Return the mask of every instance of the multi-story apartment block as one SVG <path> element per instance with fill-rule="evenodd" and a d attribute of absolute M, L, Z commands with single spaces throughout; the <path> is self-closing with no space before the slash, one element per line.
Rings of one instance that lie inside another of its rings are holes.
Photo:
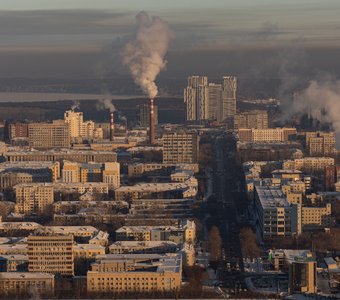
<path fill-rule="evenodd" d="M 332 219 L 331 215 L 332 211 L 330 202 L 324 205 L 326 206 L 317 206 L 307 207 L 303 206 L 302 209 L 302 224 L 304 228 L 307 227 L 328 227 L 331 225 Z"/>
<path fill-rule="evenodd" d="M 260 129 L 242 129 L 242 128 L 237 131 L 239 139 L 242 142 L 264 143 L 281 142 L 285 142 L 289 141 L 290 137 L 296 135 L 297 131 L 296 132 L 296 128 L 282 128 Z"/>
<path fill-rule="evenodd" d="M 182 256 L 179 254 L 167 254 L 163 255 L 155 254 L 110 254 L 103 256 L 98 256 L 95 263 L 91 264 L 91 270 L 87 274 L 87 289 L 89 293 L 110 292 L 122 293 L 127 292 L 140 292 L 144 293 L 160 291 L 175 291 L 180 289 L 182 278 Z"/>
<path fill-rule="evenodd" d="M 54 123 L 30 123 L 28 127 L 28 131 L 29 143 L 30 147 L 37 148 L 66 148 L 70 147 L 70 135 L 69 126 L 63 122 L 57 121 L 52 122 Z"/>
<path fill-rule="evenodd" d="M 264 110 L 252 110 L 247 112 L 237 113 L 234 117 L 234 126 L 233 126 L 235 130 L 242 129 L 268 129 L 268 112 Z"/>
<path fill-rule="evenodd" d="M 335 154 L 336 153 L 335 140 L 335 136 L 334 132 L 322 132 L 318 131 L 316 132 L 306 132 L 306 146 L 310 156 L 331 156 Z"/>
<path fill-rule="evenodd" d="M 43 272 L 57 275 L 74 276 L 74 267 L 73 244 L 74 239 L 72 235 L 31 235 L 27 237 L 28 248 L 29 272 Z"/>
<path fill-rule="evenodd" d="M 27 255 L 21 254 L 15 254 L 11 255 L 1 255 L 0 258 L 0 273 L 3 272 L 27 272 L 28 270 L 28 259 Z"/>
<path fill-rule="evenodd" d="M 196 196 L 198 189 L 198 182 L 196 178 L 192 177 L 184 182 L 153 183 L 142 183 L 136 184 L 132 186 L 122 186 L 119 188 L 115 189 L 115 199 L 121 201 L 128 201 L 140 198 L 160 198 L 158 197 L 167 198 L 191 198 Z"/>
<path fill-rule="evenodd" d="M 185 220 L 178 226 L 124 226 L 116 230 L 116 237 L 117 241 L 171 241 L 176 243 L 191 242 L 195 241 L 196 235 L 196 227 L 194 221 Z"/>
<path fill-rule="evenodd" d="M 118 241 L 109 246 L 109 252 L 112 254 L 155 254 L 176 253 L 179 249 L 178 244 L 170 241 Z"/>
<path fill-rule="evenodd" d="M 42 183 L 40 184 L 19 184 L 15 186 L 16 204 L 16 208 L 17 212 L 27 215 L 38 214 L 36 215 L 50 214 L 52 211 L 52 205 L 54 201 L 54 191 L 53 186 Z"/>
<path fill-rule="evenodd" d="M 186 111 L 187 115 L 186 118 L 188 121 L 207 120 L 225 121 L 229 117 L 235 116 L 236 110 L 236 103 L 237 81 L 236 77 L 232 76 L 223 76 L 223 84 L 208 83 L 208 78 L 204 76 L 190 76 L 188 79 L 188 84 L 184 91 L 184 101 L 186 105 Z"/>
<path fill-rule="evenodd" d="M 282 166 L 284 170 L 298 170 L 319 171 L 324 171 L 325 168 L 329 166 L 334 166 L 334 158 L 326 157 L 307 157 L 298 159 L 291 160 L 287 160 L 283 162 L 283 166 Z"/>
<path fill-rule="evenodd" d="M 71 138 L 83 137 L 83 113 L 81 112 L 76 112 L 72 110 L 71 110 L 64 112 L 64 117 L 65 123 L 69 125 L 70 135 Z"/>
<path fill-rule="evenodd" d="M 66 183 L 72 183 L 99 182 L 103 182 L 108 184 L 111 189 L 119 188 L 120 184 L 120 164 L 116 162 L 98 163 L 90 162 L 92 163 L 79 163 L 67 161 L 64 161 L 62 171 L 62 181 Z"/>
<path fill-rule="evenodd" d="M 48 296 L 53 295 L 54 289 L 54 275 L 49 274 L 45 273 L 25 272 L 0 272 L 0 286 L 1 296 L 5 297 L 9 297 L 28 296 L 30 290 L 35 291 L 39 295 L 43 295 Z"/>
<path fill-rule="evenodd" d="M 289 236 L 291 237 L 300 235 L 302 230 L 301 217 L 301 205 L 289 203 L 286 197 L 280 188 L 276 187 L 261 186 L 255 185 L 255 209 L 258 221 L 258 229 L 262 237 L 265 239 L 278 236 Z"/>
<path fill-rule="evenodd" d="M 128 167 L 128 176 L 131 177 L 136 177 L 141 176 L 145 174 L 164 170 L 170 170 L 169 174 L 172 170 L 189 170 L 195 173 L 199 172 L 199 166 L 197 163 L 193 164 L 179 164 L 173 163 L 175 164 L 155 163 L 135 163 L 133 164 L 129 164 Z"/>
<path fill-rule="evenodd" d="M 81 163 L 94 162 L 102 163 L 109 162 L 117 162 L 117 153 L 110 151 L 98 151 L 86 150 L 88 151 L 65 149 L 61 149 L 59 150 L 35 151 L 29 151 L 25 150 L 19 151 L 10 151 L 6 152 L 3 156 L 7 162 L 16 162 L 39 161 L 56 161 L 60 162 L 64 160 L 72 161 Z"/>
<path fill-rule="evenodd" d="M 184 132 L 169 132 L 164 134 L 163 135 L 163 163 L 195 163 L 198 161 L 199 149 L 199 138 L 196 133 Z"/>
<path fill-rule="evenodd" d="M 16 138 L 28 138 L 28 123 L 13 123 L 8 125 L 8 136 L 10 140 L 12 140 Z"/>
<path fill-rule="evenodd" d="M 73 249 L 74 259 L 94 259 L 96 256 L 105 254 L 105 247 L 100 245 L 92 244 L 75 244 L 77 245 L 73 245 Z"/>

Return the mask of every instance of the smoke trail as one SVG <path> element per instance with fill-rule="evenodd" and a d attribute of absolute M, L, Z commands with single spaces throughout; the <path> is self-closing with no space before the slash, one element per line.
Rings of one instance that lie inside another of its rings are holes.
<path fill-rule="evenodd" d="M 128 43 L 123 50 L 122 54 L 123 58 L 123 64 L 127 66 L 136 84 L 141 87 L 144 93 L 145 93 L 151 98 L 155 97 L 158 93 L 158 89 L 155 83 L 156 76 L 166 67 L 166 62 L 164 58 L 168 48 L 170 40 L 174 38 L 174 33 L 169 28 L 167 24 L 158 17 L 154 17 L 150 18 L 146 12 L 141 12 L 136 15 L 137 26 L 138 26 L 134 40 Z"/>
<path fill-rule="evenodd" d="M 116 109 L 112 102 L 112 100 L 108 98 L 104 99 L 99 99 L 97 104 L 96 105 L 96 109 L 100 111 L 101 110 L 107 109 L 111 112 L 117 111 L 116 110 Z"/>
<path fill-rule="evenodd" d="M 310 112 L 312 117 L 318 120 L 323 123 L 330 123 L 332 126 L 336 134 L 338 147 L 340 144 L 340 80 L 328 80 L 323 82 L 311 81 L 308 87 L 299 93 L 295 95 L 291 111 L 293 113 L 305 113 Z"/>
<path fill-rule="evenodd" d="M 78 109 L 79 109 L 80 105 L 80 101 L 78 100 L 74 100 L 72 106 L 71 105 L 71 110 L 75 111 L 73 110 Z"/>

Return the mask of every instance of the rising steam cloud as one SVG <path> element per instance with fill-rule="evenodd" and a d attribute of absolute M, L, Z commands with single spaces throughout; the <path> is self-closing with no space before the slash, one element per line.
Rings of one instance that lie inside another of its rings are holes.
<path fill-rule="evenodd" d="M 311 81 L 308 87 L 301 92 L 295 95 L 292 107 L 292 113 L 305 113 L 309 112 L 312 117 L 324 123 L 330 123 L 336 133 L 338 147 L 340 140 L 340 80 L 328 80 L 323 82 Z"/>
<path fill-rule="evenodd" d="M 114 105 L 113 104 L 111 99 L 107 98 L 105 99 L 99 99 L 97 104 L 96 105 L 96 109 L 98 110 L 102 110 L 107 109 L 111 112 L 115 112 L 116 110 Z"/>
<path fill-rule="evenodd" d="M 174 38 L 174 34 L 170 29 L 168 25 L 158 17 L 154 17 L 150 18 L 146 12 L 141 12 L 136 15 L 137 29 L 134 40 L 128 43 L 123 50 L 122 54 L 123 58 L 123 64 L 127 66 L 135 82 L 150 98 L 154 98 L 158 94 L 158 89 L 155 80 L 160 71 L 164 69 L 167 63 L 164 59 L 171 39 Z"/>

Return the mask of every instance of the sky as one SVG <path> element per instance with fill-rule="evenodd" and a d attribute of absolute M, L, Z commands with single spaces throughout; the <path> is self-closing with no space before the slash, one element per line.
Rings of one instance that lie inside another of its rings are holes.
<path fill-rule="evenodd" d="M 214 74 L 213 65 L 219 59 L 224 62 L 216 67 L 216 76 L 223 72 L 223 68 L 230 68 L 235 72 L 242 72 L 227 59 L 230 53 L 237 54 L 237 60 L 244 63 L 244 56 L 253 61 L 253 55 L 274 55 L 287 48 L 301 48 L 312 55 L 316 62 L 315 68 L 332 66 L 329 56 L 323 61 L 325 55 L 340 48 L 340 0 L 335 0 L 208 0 L 95 0 L 0 0 L 0 77 L 23 76 L 104 76 L 108 72 L 120 73 L 125 71 L 119 63 L 119 50 L 131 37 L 134 31 L 134 16 L 143 9 L 150 14 L 159 16 L 168 23 L 176 36 L 169 49 L 168 76 L 184 76 L 191 72 Z M 108 70 L 107 64 L 111 64 L 112 70 Z"/>

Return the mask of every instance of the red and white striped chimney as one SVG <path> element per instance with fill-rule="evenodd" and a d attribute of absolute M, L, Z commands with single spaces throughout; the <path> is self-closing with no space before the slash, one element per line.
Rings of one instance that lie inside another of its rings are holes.
<path fill-rule="evenodd" d="M 110 112 L 110 141 L 114 141 L 114 113 L 112 112 Z"/>
<path fill-rule="evenodd" d="M 154 117 L 154 100 L 152 97 L 150 100 L 150 130 L 149 135 L 150 143 L 151 145 L 155 143 L 155 134 Z"/>

